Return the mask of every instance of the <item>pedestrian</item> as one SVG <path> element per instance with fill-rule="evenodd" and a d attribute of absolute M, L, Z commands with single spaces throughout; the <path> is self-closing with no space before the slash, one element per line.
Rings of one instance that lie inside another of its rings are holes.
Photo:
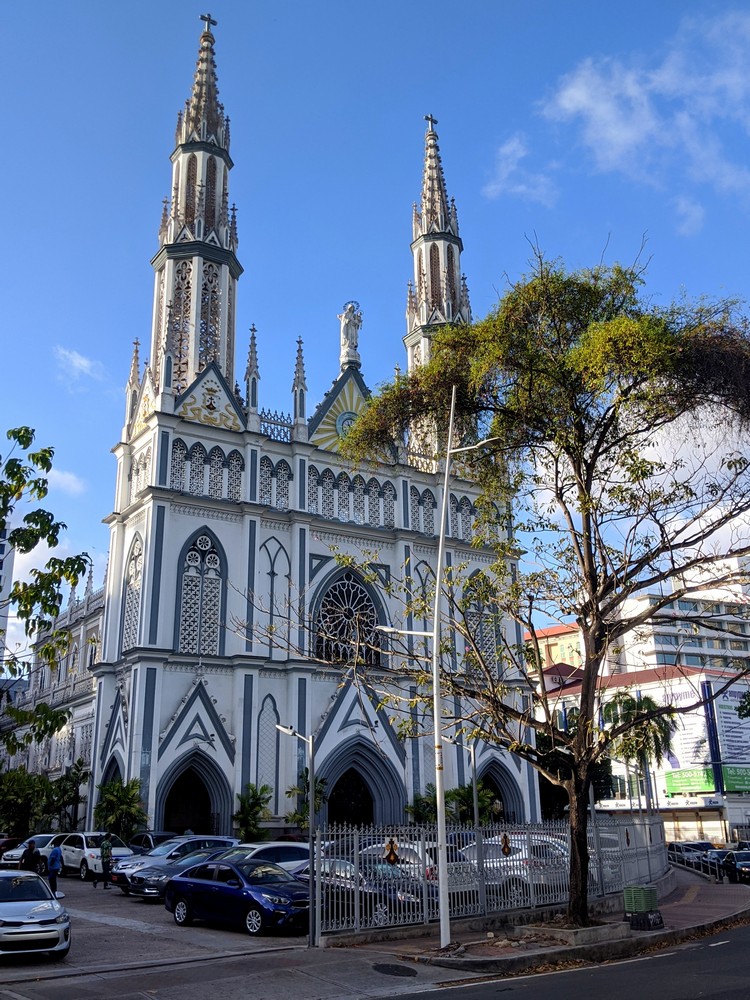
<path fill-rule="evenodd" d="M 107 890 L 110 888 L 109 884 L 112 853 L 111 833 L 107 832 L 104 837 L 100 845 L 100 854 L 102 865 L 102 871 L 103 889 Z M 96 888 L 97 884 L 97 880 L 95 875 L 92 887 Z"/>
<path fill-rule="evenodd" d="M 54 845 L 50 852 L 47 863 L 47 871 L 50 888 L 54 895 L 57 896 L 58 887 L 57 880 L 62 868 L 62 853 L 59 845 Z"/>
<path fill-rule="evenodd" d="M 38 873 L 41 863 L 41 857 L 40 853 L 36 848 L 35 840 L 31 839 L 22 854 L 18 864 L 19 869 Z"/>

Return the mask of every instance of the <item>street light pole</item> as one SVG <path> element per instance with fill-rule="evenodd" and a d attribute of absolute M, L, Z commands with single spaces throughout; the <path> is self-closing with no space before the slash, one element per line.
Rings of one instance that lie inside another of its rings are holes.
<path fill-rule="evenodd" d="M 288 736 L 296 737 L 307 746 L 308 770 L 308 836 L 309 858 L 309 926 L 308 947 L 312 948 L 316 946 L 316 924 L 315 863 L 314 843 L 315 833 L 315 768 L 313 735 L 305 736 L 297 731 L 291 726 L 276 725 L 276 729 Z"/>

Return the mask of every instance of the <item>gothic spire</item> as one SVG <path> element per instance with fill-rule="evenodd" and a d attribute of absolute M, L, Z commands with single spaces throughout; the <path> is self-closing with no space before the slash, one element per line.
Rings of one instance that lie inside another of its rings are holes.
<path fill-rule="evenodd" d="M 260 379 L 259 367 L 257 354 L 256 329 L 254 323 L 250 329 L 250 338 L 247 364 L 245 375 L 247 405 L 249 410 L 257 410 L 258 406 L 258 383 Z"/>
<path fill-rule="evenodd" d="M 428 114 L 424 119 L 429 123 L 425 138 L 425 150 L 421 202 L 421 220 L 424 233 L 434 226 L 441 232 L 447 228 L 449 221 L 448 200 L 438 142 L 438 136 L 434 129 L 437 120 Z"/>
<path fill-rule="evenodd" d="M 306 394 L 307 388 L 305 374 L 303 352 L 303 343 L 300 337 L 297 342 L 297 349 L 295 371 L 292 389 L 294 400 L 294 418 L 295 424 L 305 424 L 306 420 Z"/>
<path fill-rule="evenodd" d="M 140 383 L 140 370 L 139 347 L 140 342 L 138 338 L 136 338 L 133 343 L 133 351 L 131 361 L 130 372 L 128 382 L 128 387 L 138 387 Z"/>
<path fill-rule="evenodd" d="M 219 102 L 214 45 L 215 40 L 211 29 L 217 22 L 208 14 L 200 16 L 206 24 L 200 38 L 200 47 L 191 96 L 187 102 L 182 122 L 182 134 L 179 141 L 184 142 L 194 135 L 200 141 L 215 140 L 221 148 L 228 150 L 229 145 L 223 105 Z"/>

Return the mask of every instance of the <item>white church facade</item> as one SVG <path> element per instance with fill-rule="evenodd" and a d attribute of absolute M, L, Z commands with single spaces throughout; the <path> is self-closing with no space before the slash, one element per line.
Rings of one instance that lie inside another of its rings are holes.
<path fill-rule="evenodd" d="M 406 617 L 387 584 L 404 573 L 427 584 L 436 562 L 442 485 L 439 471 L 400 452 L 394 462 L 357 470 L 340 455 L 341 438 L 368 398 L 358 347 L 362 318 L 357 302 L 347 302 L 340 316 L 339 372 L 320 405 L 309 406 L 301 340 L 294 365 L 292 413 L 260 407 L 259 344 L 251 330 L 244 376 L 235 374 L 237 294 L 242 269 L 237 256 L 237 220 L 229 198 L 229 124 L 218 100 L 212 22 L 205 22 L 190 99 L 179 116 L 171 179 L 172 200 L 164 207 L 154 265 L 154 300 L 149 360 L 142 365 L 136 342 L 127 389 L 126 417 L 116 454 L 117 474 L 105 590 L 72 601 L 65 613 L 80 631 L 81 655 L 62 664 L 57 676 L 39 674 L 29 697 L 71 705 L 69 729 L 23 761 L 52 774 L 82 754 L 91 770 L 86 822 L 92 824 L 97 785 L 116 777 L 137 778 L 153 828 L 229 834 L 239 794 L 248 783 L 270 786 L 272 823 L 279 830 L 294 804 L 285 794 L 305 765 L 305 745 L 277 730 L 278 723 L 315 738 L 316 775 L 327 783 L 322 822 L 401 823 L 406 808 L 435 779 L 433 726 L 415 715 L 408 739 L 372 688 L 354 680 L 350 664 L 359 655 L 372 678 L 392 662 L 378 625 L 415 630 L 432 626 Z M 421 201 L 413 217 L 413 280 L 408 289 L 405 345 L 409 370 L 429 357 L 431 331 L 440 324 L 471 321 L 455 204 L 447 197 L 434 119 L 428 118 Z M 508 820 L 538 821 L 538 792 L 532 769 L 504 751 L 487 745 L 477 748 L 477 772 L 494 790 Z M 489 570 L 494 553 L 472 545 L 477 487 L 453 479 L 446 527 L 448 561 L 471 572 Z M 446 747 L 445 788 L 469 783 L 468 757 L 461 748 Z M 338 557 L 360 559 L 369 552 L 366 574 Z"/>

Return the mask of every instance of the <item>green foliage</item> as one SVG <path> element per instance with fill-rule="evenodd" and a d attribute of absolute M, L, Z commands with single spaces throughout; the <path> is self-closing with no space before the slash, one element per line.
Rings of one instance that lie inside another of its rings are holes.
<path fill-rule="evenodd" d="M 586 825 L 589 787 L 601 763 L 617 753 L 659 755 L 667 745 L 673 713 L 696 709 L 701 702 L 644 709 L 643 702 L 602 726 L 604 703 L 600 681 L 624 640 L 663 615 L 667 604 L 684 596 L 697 576 L 712 590 L 745 582 L 742 565 L 750 553 L 746 532 L 736 530 L 750 515 L 750 466 L 744 442 L 750 419 L 750 338 L 747 321 L 731 302 L 686 302 L 660 309 L 642 296 L 643 273 L 638 267 L 602 266 L 572 272 L 536 253 L 530 273 L 512 286 L 485 321 L 432 330 L 430 361 L 388 384 L 372 399 L 343 442 L 346 456 L 360 462 L 372 456 L 408 462 L 413 431 L 429 429 L 442 458 L 452 387 L 456 388 L 458 440 L 463 447 L 482 441 L 481 448 L 461 454 L 461 477 L 480 484 L 487 531 L 475 544 L 493 543 L 496 559 L 464 595 L 461 569 L 454 565 L 440 582 L 447 621 L 444 633 L 455 637 L 457 672 L 450 656 L 441 656 L 441 683 L 445 702 L 460 704 L 461 720 L 476 738 L 518 754 L 566 793 L 571 826 L 570 919 L 588 922 Z M 583 664 L 574 696 L 548 686 L 538 629 L 574 621 L 582 636 Z M 431 697 L 422 649 L 393 641 L 394 668 L 408 673 L 425 705 Z M 403 588 L 405 620 L 413 601 L 407 580 Z M 563 720 L 562 704 L 576 715 L 574 727 Z M 397 694 L 388 693 L 388 712 L 397 712 Z M 486 629 L 494 621 L 496 643 L 488 643 Z M 524 645 L 507 638 L 519 633 L 531 637 Z M 630 599 L 646 592 L 654 598 L 642 604 Z M 487 623 L 484 636 L 477 633 L 479 619 Z M 726 685 L 741 676 L 730 670 Z"/>
<path fill-rule="evenodd" d="M 148 817 L 141 800 L 140 787 L 140 780 L 135 777 L 124 784 L 119 777 L 110 782 L 97 786 L 98 800 L 94 810 L 94 818 L 97 828 L 117 834 L 124 840 L 130 839 L 136 830 L 147 825 Z"/>
<path fill-rule="evenodd" d="M 612 726 L 614 733 L 621 732 L 613 737 L 610 746 L 610 757 L 636 763 L 642 767 L 647 764 L 658 764 L 670 754 L 672 738 L 678 727 L 678 722 L 675 711 L 662 712 L 656 701 L 648 696 L 621 691 L 605 704 L 603 710 L 604 722 Z"/>
<path fill-rule="evenodd" d="M 45 775 L 27 773 L 26 768 L 17 768 L 0 773 L 0 827 L 11 835 L 25 838 L 29 833 L 46 826 L 52 792 L 52 784 Z"/>
<path fill-rule="evenodd" d="M 268 785 L 264 784 L 259 787 L 252 783 L 246 783 L 245 793 L 237 793 L 238 808 L 233 817 L 234 821 L 238 828 L 238 835 L 245 843 L 265 839 L 266 830 L 260 826 L 261 821 L 270 817 L 268 805 L 272 797 L 272 790 Z"/>
<path fill-rule="evenodd" d="M 68 650 L 69 633 L 56 630 L 54 624 L 62 603 L 64 584 L 75 586 L 86 571 L 88 556 L 82 554 L 63 558 L 51 556 L 43 568 L 32 569 L 30 582 L 14 582 L 7 603 L 22 625 L 29 642 L 38 642 L 37 653 L 40 661 L 54 668 L 58 658 Z M 35 432 L 29 427 L 17 427 L 6 432 L 11 445 L 9 453 L 0 457 L 0 530 L 8 529 L 11 516 L 19 506 L 44 500 L 48 491 L 47 475 L 52 468 L 54 450 L 49 447 L 32 450 Z M 54 709 L 45 703 L 38 704 L 32 709 L 21 709 L 11 704 L 11 695 L 7 687 L 2 691 L 3 713 L 0 743 L 10 756 L 34 742 L 39 742 L 58 731 L 68 719 L 69 712 Z M 38 507 L 28 510 L 8 534 L 8 542 L 18 553 L 27 554 L 41 544 L 55 549 L 66 526 L 45 509 Z M 5 635 L 1 633 L 4 675 L 12 677 L 30 676 L 31 667 L 29 650 L 8 649 Z"/>
<path fill-rule="evenodd" d="M 297 805 L 295 809 L 286 814 L 286 820 L 299 827 L 302 831 L 307 831 L 309 827 L 309 809 L 310 787 L 309 770 L 306 766 L 302 771 L 298 784 L 289 787 L 286 791 L 286 796 L 291 799 L 297 798 Z M 314 802 L 316 815 L 327 801 L 326 788 L 327 783 L 325 779 L 315 778 Z"/>
<path fill-rule="evenodd" d="M 412 822 L 419 825 L 425 825 L 437 823 L 437 809 L 436 790 L 434 784 L 426 783 L 424 793 L 415 793 L 413 797 L 413 803 L 406 806 L 406 811 L 409 815 Z"/>
<path fill-rule="evenodd" d="M 460 824 L 473 825 L 474 819 L 473 786 L 469 784 L 447 790 L 445 796 L 446 804 L 447 821 Z M 477 784 L 477 791 L 480 825 L 492 823 L 497 819 L 494 809 L 496 804 L 495 793 L 480 780 Z"/>

